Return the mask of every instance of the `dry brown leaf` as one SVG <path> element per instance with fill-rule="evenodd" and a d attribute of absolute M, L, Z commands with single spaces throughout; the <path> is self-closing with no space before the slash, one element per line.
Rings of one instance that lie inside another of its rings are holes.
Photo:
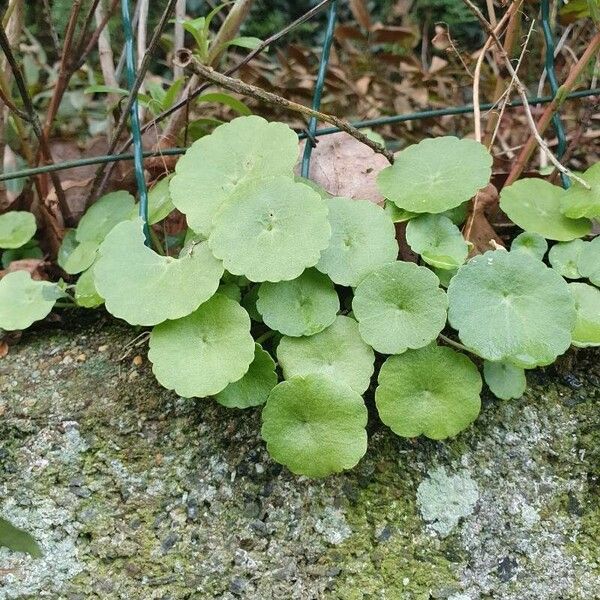
<path fill-rule="evenodd" d="M 45 271 L 45 267 L 49 264 L 42 259 L 36 259 L 32 258 L 30 259 L 24 259 L 11 261 L 7 268 L 4 270 L 0 270 L 0 278 L 10 273 L 17 271 L 25 271 L 30 273 L 33 280 L 48 280 L 48 276 Z"/>
<path fill-rule="evenodd" d="M 0 340 L 0 359 L 2 359 L 8 355 L 9 349 L 8 343 L 4 340 Z"/>
<path fill-rule="evenodd" d="M 74 219 L 78 222 L 84 212 L 85 202 L 91 189 L 91 185 L 94 179 L 93 177 L 79 180 L 65 180 L 61 183 L 70 212 Z M 51 188 L 47 197 L 47 203 L 51 206 L 57 206 L 58 202 L 55 189 Z"/>
<path fill-rule="evenodd" d="M 351 25 L 338 25 L 335 30 L 335 36 L 338 41 L 354 40 L 366 43 L 368 38 L 355 26 Z"/>
<path fill-rule="evenodd" d="M 369 11 L 367 6 L 365 0 L 349 0 L 349 5 L 352 13 L 357 22 L 365 29 L 369 32 L 372 28 L 372 24 Z"/>
<path fill-rule="evenodd" d="M 431 61 L 431 63 L 428 70 L 428 74 L 435 74 L 444 69 L 448 65 L 448 61 L 445 60 L 438 56 L 434 56 Z"/>
<path fill-rule="evenodd" d="M 452 46 L 452 42 L 445 27 L 436 24 L 435 29 L 435 35 L 432 39 L 432 46 L 438 50 L 442 51 L 446 50 Z"/>
<path fill-rule="evenodd" d="M 412 47 L 418 40 L 418 36 L 413 29 L 408 27 L 394 26 L 387 26 L 377 23 L 372 29 L 370 38 L 373 43 L 381 43 L 400 44 L 407 47 Z"/>
<path fill-rule="evenodd" d="M 474 245 L 469 255 L 472 256 L 504 246 L 502 239 L 498 236 L 488 220 L 487 214 L 495 209 L 498 204 L 498 190 L 491 184 L 478 192 L 472 202 L 469 215 L 463 229 L 463 234 L 466 240 Z"/>
<path fill-rule="evenodd" d="M 372 76 L 367 75 L 355 81 L 355 88 L 358 93 L 365 96 L 368 92 L 372 79 Z"/>
<path fill-rule="evenodd" d="M 345 132 L 321 137 L 313 151 L 311 161 L 309 178 L 321 186 L 332 195 L 368 200 L 382 206 L 384 199 L 377 189 L 376 180 L 377 176 L 381 170 L 389 166 L 387 159 Z M 300 164 L 296 171 L 300 173 Z"/>

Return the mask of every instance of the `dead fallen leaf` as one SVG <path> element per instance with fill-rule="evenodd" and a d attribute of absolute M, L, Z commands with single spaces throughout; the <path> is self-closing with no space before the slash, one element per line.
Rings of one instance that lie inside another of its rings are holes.
<path fill-rule="evenodd" d="M 503 241 L 496 233 L 488 220 L 487 215 L 497 207 L 498 203 L 498 191 L 494 185 L 490 184 L 478 192 L 472 202 L 469 215 L 463 229 L 463 235 L 465 239 L 473 245 L 470 254 L 472 256 L 505 246 Z"/>
<path fill-rule="evenodd" d="M 428 71 L 429 75 L 437 73 L 442 70 L 448 65 L 448 61 L 445 60 L 438 56 L 434 56 L 431 61 Z"/>
<path fill-rule="evenodd" d="M 2 359 L 8 355 L 9 349 L 8 343 L 4 340 L 0 340 L 0 359 Z"/>
<path fill-rule="evenodd" d="M 85 203 L 89 195 L 98 165 L 84 165 L 59 171 L 59 176 L 73 220 L 75 226 L 85 211 Z M 107 140 L 102 136 L 97 136 L 89 140 L 85 147 L 80 147 L 75 139 L 54 139 L 50 141 L 52 155 L 55 162 L 61 162 L 104 155 L 107 150 Z M 136 188 L 132 161 L 121 161 L 113 166 L 110 180 L 106 189 L 106 193 L 122 189 L 135 192 Z M 55 190 L 52 186 L 46 199 L 46 203 L 58 217 L 58 204 Z M 155 137 L 149 135 L 144 138 L 144 147 L 148 149 Z"/>
<path fill-rule="evenodd" d="M 350 9 L 353 15 L 356 20 L 362 27 L 368 31 L 371 30 L 372 26 L 370 15 L 367 5 L 365 0 L 349 0 Z"/>
<path fill-rule="evenodd" d="M 439 24 L 435 26 L 435 35 L 432 39 L 432 46 L 438 50 L 442 51 L 446 50 L 452 46 L 452 43 L 449 36 L 446 28 Z"/>
<path fill-rule="evenodd" d="M 6 270 L 0 270 L 0 278 L 10 273 L 17 271 L 25 271 L 30 273 L 33 280 L 49 280 L 47 273 L 45 272 L 45 268 L 49 263 L 41 259 L 31 259 L 24 259 L 11 261 Z"/>
<path fill-rule="evenodd" d="M 335 38 L 339 41 L 353 40 L 365 43 L 367 42 L 367 38 L 360 30 L 360 29 L 353 25 L 338 25 L 335 30 Z"/>
<path fill-rule="evenodd" d="M 377 189 L 376 180 L 377 176 L 381 170 L 389 166 L 387 159 L 345 132 L 321 137 L 313 151 L 310 166 L 309 178 L 321 186 L 332 195 L 367 200 L 383 206 L 384 199 Z M 300 162 L 297 167 L 297 173 L 300 173 Z M 301 156 L 304 146 L 304 142 L 301 148 Z"/>
<path fill-rule="evenodd" d="M 83 214 L 84 210 L 85 201 L 90 192 L 94 177 L 84 179 L 78 180 L 66 180 L 61 183 L 69 209 L 74 220 L 78 222 Z M 49 192 L 47 198 L 47 202 L 50 206 L 54 207 L 58 205 L 58 201 L 55 189 L 52 187 Z"/>
<path fill-rule="evenodd" d="M 418 35 L 411 27 L 392 26 L 388 26 L 378 23 L 372 28 L 370 38 L 371 42 L 377 44 L 384 43 L 399 44 L 405 47 L 412 47 L 418 40 Z"/>
<path fill-rule="evenodd" d="M 355 88 L 357 92 L 362 95 L 367 95 L 372 79 L 372 76 L 367 75 L 362 77 L 355 82 Z"/>

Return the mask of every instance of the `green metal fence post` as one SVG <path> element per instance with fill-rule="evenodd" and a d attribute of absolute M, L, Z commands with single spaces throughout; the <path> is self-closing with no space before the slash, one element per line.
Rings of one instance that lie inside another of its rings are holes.
<path fill-rule="evenodd" d="M 312 110 L 319 111 L 321 103 L 323 90 L 326 76 L 337 17 L 337 0 L 334 0 L 329 7 L 327 27 L 323 47 L 315 88 L 312 105 Z M 302 177 L 309 178 L 310 162 L 314 141 L 314 137 L 317 127 L 317 119 L 312 116 L 309 122 L 307 139 L 304 150 L 302 162 L 301 173 Z"/>
<path fill-rule="evenodd" d="M 147 188 L 144 175 L 143 152 L 142 140 L 139 113 L 139 107 L 136 93 L 130 112 L 131 126 L 134 148 L 134 162 L 136 182 L 140 199 L 139 208 L 139 214 L 143 222 L 144 232 L 146 240 L 146 244 L 149 244 L 148 209 L 148 199 Z M 134 88 L 136 76 L 136 64 L 132 25 L 130 15 L 129 0 L 121 0 L 121 10 L 123 22 L 123 30 L 125 38 L 125 48 L 127 79 L 127 83 L 130 90 Z"/>
<path fill-rule="evenodd" d="M 550 20 L 550 0 L 542 0 L 541 5 L 541 16 L 543 32 L 546 46 L 545 57 L 545 67 L 548 80 L 553 95 L 556 95 L 559 88 L 555 70 L 555 53 L 554 36 Z M 567 139 L 564 127 L 558 111 L 552 116 L 552 121 L 558 140 L 558 145 L 556 155 L 559 159 L 564 155 L 567 145 Z M 568 188 L 571 184 L 570 180 L 567 175 L 561 174 L 561 178 L 563 187 Z"/>

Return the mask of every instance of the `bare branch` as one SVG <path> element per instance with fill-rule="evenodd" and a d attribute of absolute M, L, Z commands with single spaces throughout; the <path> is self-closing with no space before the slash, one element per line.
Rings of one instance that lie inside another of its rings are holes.
<path fill-rule="evenodd" d="M 85 61 L 98 42 L 99 37 L 105 29 L 110 19 L 114 13 L 120 0 L 113 0 L 101 23 L 98 24 L 93 34 L 88 38 L 87 45 L 83 43 L 86 40 L 82 40 L 82 47 L 77 56 L 77 60 L 71 67 L 71 75 L 82 67 Z"/>
<path fill-rule="evenodd" d="M 117 124 L 114 129 L 106 154 L 112 154 L 117 146 L 120 137 L 125 128 L 130 110 L 136 96 L 144 79 L 156 47 L 174 9 L 178 0 L 169 0 L 160 20 L 155 29 L 137 73 L 136 79 L 127 99 L 125 106 L 121 109 L 121 115 Z M 94 199 L 100 196 L 105 188 L 107 177 L 101 178 L 104 171 L 103 165 L 96 172 L 94 181 L 91 187 L 91 192 L 86 201 L 86 208 L 91 204 Z M 108 169 L 109 176 L 112 169 Z"/>
<path fill-rule="evenodd" d="M 539 146 L 543 149 L 554 166 L 563 174 L 575 180 L 587 189 L 590 189 L 590 185 L 560 163 L 541 136 L 537 129 L 535 121 L 530 108 L 526 89 L 520 80 L 512 64 L 510 59 L 492 26 L 490 24 L 477 6 L 470 0 L 462 0 L 476 17 L 488 34 L 493 40 L 503 61 L 509 73 L 513 79 L 516 88 L 521 98 L 529 127 Z"/>
<path fill-rule="evenodd" d="M 333 0 L 321 0 L 321 2 L 294 21 L 278 32 L 271 36 L 237 63 L 225 71 L 225 75 L 231 75 L 248 63 L 270 46 L 295 28 L 308 20 L 329 4 Z M 156 126 L 160 122 L 178 111 L 210 87 L 210 83 L 203 83 L 192 91 L 187 86 L 182 94 L 181 99 L 170 108 L 142 126 L 142 134 Z M 96 197 L 102 194 L 107 184 L 114 165 L 102 165 L 97 172 L 95 182 L 92 188 L 96 188 L 95 193 Z M 134 141 L 130 138 L 119 148 L 118 153 L 124 153 Z M 107 153 L 115 152 L 118 136 L 113 136 Z M 107 169 L 104 177 L 102 177 L 103 169 Z"/>
<path fill-rule="evenodd" d="M 244 21 L 248 15 L 254 3 L 254 0 L 237 0 L 231 9 L 211 44 L 211 48 L 208 59 L 208 64 L 214 66 L 222 55 L 227 43 L 236 37 Z"/>
<path fill-rule="evenodd" d="M 482 141 L 481 126 L 480 91 L 480 84 L 481 70 L 485 56 L 494 40 L 489 35 L 478 57 L 474 73 L 473 92 L 474 119 L 475 139 L 480 142 Z M 519 0 L 511 5 L 502 18 L 494 27 L 494 31 L 499 35 L 505 24 L 519 8 L 523 0 Z M 487 10 L 490 10 L 489 5 Z"/>
<path fill-rule="evenodd" d="M 549 125 L 553 116 L 563 102 L 566 97 L 576 85 L 582 73 L 585 69 L 590 61 L 594 58 L 600 49 L 600 31 L 594 35 L 594 36 L 579 60 L 571 69 L 566 79 L 553 100 L 545 109 L 537 124 L 537 131 L 544 132 Z M 520 152 L 512 167 L 505 185 L 509 185 L 518 179 L 527 163 L 536 146 L 536 137 L 532 135 Z"/>
<path fill-rule="evenodd" d="M 39 118 L 31 101 L 23 75 L 13 53 L 7 36 L 4 27 L 0 26 L 0 45 L 12 70 L 16 85 L 27 114 L 33 130 L 39 142 L 41 152 L 47 162 L 52 163 L 52 156 Z M 70 211 L 59 179 L 57 173 L 52 173 L 51 177 L 56 193 L 62 215 L 66 219 L 70 219 Z"/>
<path fill-rule="evenodd" d="M 487 149 L 491 149 L 498 133 L 501 122 L 508 104 L 510 100 L 510 96 L 515 82 L 513 77 L 511 80 L 505 94 L 501 109 L 489 144 Z M 536 21 L 532 20 L 531 25 L 527 34 L 522 50 L 515 68 L 515 72 L 518 72 L 520 68 L 528 46 L 534 27 Z"/>
<path fill-rule="evenodd" d="M 175 12 L 174 43 L 174 47 L 176 50 L 184 46 L 184 35 L 185 33 L 182 22 L 185 18 L 186 12 L 186 0 L 177 0 Z M 173 76 L 174 80 L 177 80 L 183 77 L 183 69 L 175 66 Z"/>
<path fill-rule="evenodd" d="M 320 112 L 249 84 L 216 72 L 215 70 L 200 63 L 189 50 L 182 49 L 177 53 L 176 60 L 180 66 L 189 68 L 198 76 L 230 91 L 254 98 L 267 103 L 328 123 L 347 133 L 387 158 L 390 163 L 394 162 L 394 155 L 382 145 L 372 140 L 363 133 L 347 122 L 337 117 Z"/>

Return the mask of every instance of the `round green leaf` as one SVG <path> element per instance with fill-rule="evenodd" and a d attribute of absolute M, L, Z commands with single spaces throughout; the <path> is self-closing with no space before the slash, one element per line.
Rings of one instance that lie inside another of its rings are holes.
<path fill-rule="evenodd" d="M 521 397 L 525 391 L 527 383 L 525 373 L 523 369 L 504 362 L 498 362 L 484 361 L 483 371 L 485 381 L 493 394 L 498 398 L 506 400 Z"/>
<path fill-rule="evenodd" d="M 325 275 L 313 269 L 309 269 L 297 278 L 291 281 L 284 281 L 276 283 L 266 282 L 260 285 L 256 307 L 262 316 L 264 323 L 272 329 L 276 330 L 288 336 L 308 336 L 318 333 L 333 323 L 340 308 L 338 296 L 330 279 Z"/>
<path fill-rule="evenodd" d="M 445 211 L 442 214 L 450 219 L 455 225 L 460 227 L 466 220 L 468 216 L 470 203 L 466 202 L 452 209 Z"/>
<path fill-rule="evenodd" d="M 238 303 L 241 302 L 241 291 L 239 286 L 232 282 L 224 282 L 219 285 L 217 292 L 225 295 Z"/>
<path fill-rule="evenodd" d="M 82 272 L 88 269 L 94 262 L 97 256 L 99 245 L 97 241 L 91 240 L 80 243 L 74 242 L 75 230 L 66 235 L 59 251 L 58 262 L 66 273 L 74 275 Z"/>
<path fill-rule="evenodd" d="M 151 226 L 165 219 L 175 208 L 172 202 L 169 187 L 170 181 L 173 175 L 169 175 L 158 182 L 148 191 L 148 221 Z M 130 214 L 130 218 L 135 219 L 139 213 L 139 205 L 136 204 Z"/>
<path fill-rule="evenodd" d="M 523 232 L 516 237 L 515 237 L 511 244 L 511 251 L 515 252 L 516 251 L 525 252 L 534 257 L 542 261 L 548 249 L 548 244 L 545 238 L 536 233 L 528 232 Z"/>
<path fill-rule="evenodd" d="M 568 242 L 558 243 L 551 248 L 548 257 L 551 266 L 567 279 L 580 279 L 582 276 L 579 271 L 577 265 L 580 255 L 586 245 L 584 241 L 578 239 Z"/>
<path fill-rule="evenodd" d="M 283 337 L 277 349 L 277 357 L 286 379 L 315 373 L 324 375 L 335 381 L 348 385 L 357 392 L 362 394 L 368 388 L 374 368 L 374 354 L 372 349 L 361 339 L 356 321 L 350 317 L 338 316 L 332 325 L 320 333 L 309 337 L 295 338 Z"/>
<path fill-rule="evenodd" d="M 281 176 L 267 179 L 253 180 L 237 187 L 214 221 L 214 228 L 209 238 L 210 247 L 216 257 L 223 260 L 225 268 L 232 274 L 245 276 L 252 281 L 258 282 L 267 281 L 275 282 L 296 279 L 306 268 L 316 265 L 322 252 L 328 245 L 331 232 L 327 219 L 327 206 L 324 200 L 308 186 L 295 182 L 289 178 Z"/>
<path fill-rule="evenodd" d="M 271 393 L 262 413 L 263 424 L 261 434 L 273 459 L 283 464 L 293 473 L 306 475 L 310 477 L 322 477 L 354 467 L 367 451 L 367 434 L 365 429 L 367 421 L 367 410 L 360 395 L 344 384 L 338 383 L 322 375 L 313 374 L 302 377 L 295 377 L 276 386 Z"/>
<path fill-rule="evenodd" d="M 412 212 L 402 209 L 397 206 L 392 201 L 386 200 L 384 205 L 384 209 L 390 218 L 394 223 L 399 223 L 406 222 L 410 220 L 419 216 L 419 213 Z"/>
<path fill-rule="evenodd" d="M 576 181 L 572 181 L 571 187 L 566 191 L 561 200 L 561 210 L 567 217 L 574 218 L 600 218 L 600 161 L 589 168 L 581 177 L 591 186 L 590 191 Z"/>
<path fill-rule="evenodd" d="M 83 272 L 78 279 L 75 288 L 75 300 L 78 306 L 86 308 L 96 308 L 104 303 L 104 299 L 99 295 L 94 284 L 93 267 Z"/>
<path fill-rule="evenodd" d="M 198 308 L 195 312 L 181 319 L 165 322 L 155 326 L 151 333 L 148 357 L 153 364 L 153 371 L 159 383 L 168 389 L 172 389 L 182 397 L 206 397 L 218 394 L 230 384 L 239 380 L 247 373 L 250 365 L 254 359 L 255 344 L 250 333 L 250 319 L 246 311 L 237 303 L 223 295 L 217 294 Z"/>
<path fill-rule="evenodd" d="M 45 281 L 33 280 L 27 271 L 15 271 L 4 276 L 0 281 L 0 328 L 9 331 L 26 329 L 36 321 L 43 319 L 50 313 L 55 303 L 63 294 L 56 284 Z"/>
<path fill-rule="evenodd" d="M 27 244 L 15 249 L 6 249 L 1 252 L 1 258 L 0 263 L 3 269 L 7 269 L 12 262 L 15 261 L 29 259 L 43 259 L 44 254 L 35 240 L 31 240 Z"/>
<path fill-rule="evenodd" d="M 383 170 L 378 176 L 378 186 L 381 193 L 400 208 L 417 213 L 440 213 L 456 207 L 472 198 L 479 190 L 488 184 L 491 174 L 492 157 L 483 145 L 473 140 L 449 136 L 422 140 L 419 144 L 410 146 L 398 154 L 393 165 Z"/>
<path fill-rule="evenodd" d="M 435 274 L 425 267 L 406 262 L 394 262 L 379 268 L 364 278 L 356 290 L 352 305 L 362 338 L 377 351 L 386 354 L 401 354 L 409 348 L 415 349 L 426 345 L 433 341 L 444 327 L 446 322 L 447 301 L 445 292 L 439 287 L 439 281 Z"/>
<path fill-rule="evenodd" d="M 125 191 L 119 191 L 107 194 L 96 201 L 86 212 L 81 219 L 77 228 L 75 237 L 78 242 L 96 242 L 98 246 L 116 225 L 130 218 L 135 201 L 132 195 Z"/>
<path fill-rule="evenodd" d="M 440 281 L 440 285 L 444 288 L 447 288 L 452 278 L 457 273 L 458 269 L 444 269 L 433 267 L 430 268 L 436 275 Z"/>
<path fill-rule="evenodd" d="M 316 192 L 324 199 L 328 199 L 333 196 L 328 192 L 320 185 L 311 179 L 299 176 L 295 176 L 293 180 L 299 183 L 302 183 L 310 187 Z"/>
<path fill-rule="evenodd" d="M 14 249 L 23 246 L 32 239 L 37 229 L 35 218 L 31 213 L 24 211 L 11 211 L 4 214 L 0 215 L 0 248 L 9 249 Z"/>
<path fill-rule="evenodd" d="M 329 245 L 322 253 L 316 268 L 328 275 L 335 283 L 346 286 L 356 286 L 364 276 L 381 265 L 396 260 L 398 253 L 398 246 L 393 222 L 381 207 L 371 202 L 353 200 L 345 198 L 330 198 L 327 202 L 332 233 Z"/>
<path fill-rule="evenodd" d="M 250 287 L 246 294 L 244 294 L 241 301 L 241 305 L 245 308 L 249 315 L 252 320 L 261 323 L 263 322 L 262 316 L 257 309 L 258 294 L 260 286 L 259 285 L 255 285 Z"/>
<path fill-rule="evenodd" d="M 207 238 L 210 233 L 213 220 L 220 206 L 236 192 L 237 188 L 252 179 L 278 175 L 293 176 L 293 169 L 298 157 L 298 137 L 287 125 L 280 123 L 270 123 L 258 116 L 239 117 L 215 129 L 213 133 L 196 141 L 179 160 L 176 166 L 176 173 L 170 184 L 171 195 L 174 205 L 186 215 L 190 227 Z"/>
<path fill-rule="evenodd" d="M 192 242 L 182 250 L 179 259 L 159 255 L 145 245 L 141 219 L 119 223 L 106 237 L 99 249 L 99 258 L 94 267 L 94 282 L 99 295 L 104 298 L 107 310 L 115 316 L 135 325 L 153 325 L 169 319 L 178 319 L 191 313 L 216 292 L 224 267 L 210 252 L 206 242 Z"/>
<path fill-rule="evenodd" d="M 577 316 L 572 342 L 574 346 L 581 347 L 600 346 L 600 290 L 584 283 L 570 283 L 569 286 L 575 300 L 575 305 Z"/>
<path fill-rule="evenodd" d="M 503 250 L 494 250 L 473 258 L 459 269 L 448 288 L 449 310 L 449 322 L 458 332 L 463 343 L 485 359 L 492 361 L 503 361 L 507 360 L 519 366 L 530 367 L 549 364 L 568 349 L 575 320 L 574 302 L 564 279 L 555 271 L 547 267 L 539 260 L 523 252 L 507 252 Z"/>
<path fill-rule="evenodd" d="M 403 437 L 415 437 L 422 435 L 432 439 L 442 439 L 456 435 L 475 420 L 480 411 L 482 382 L 477 368 L 466 356 L 446 347 L 439 347 L 432 344 L 422 349 L 409 351 L 399 356 L 388 357 L 379 373 L 375 399 L 380 418 L 396 434 Z"/>
<path fill-rule="evenodd" d="M 596 237 L 591 242 L 586 243 L 579 256 L 577 263 L 578 270 L 582 276 L 590 280 L 595 285 L 600 286 L 600 237 Z"/>
<path fill-rule="evenodd" d="M 413 251 L 421 256 L 426 263 L 441 269 L 456 269 L 465 262 L 468 254 L 468 245 L 457 226 L 447 216 L 437 215 L 424 215 L 409 221 L 406 231 L 406 240 Z"/>
<path fill-rule="evenodd" d="M 242 409 L 257 406 L 265 403 L 271 391 L 277 384 L 278 379 L 275 370 L 275 362 L 268 353 L 257 343 L 255 349 L 254 359 L 245 375 L 237 381 L 229 384 L 225 389 L 215 395 L 215 399 L 222 405 L 231 408 L 238 408 Z"/>
<path fill-rule="evenodd" d="M 503 189 L 500 195 L 500 207 L 514 223 L 526 231 L 537 233 L 548 239 L 563 241 L 569 241 L 587 235 L 591 230 L 591 222 L 587 219 L 570 219 L 561 213 L 561 200 L 566 192 L 560 187 L 538 178 L 521 179 Z"/>

